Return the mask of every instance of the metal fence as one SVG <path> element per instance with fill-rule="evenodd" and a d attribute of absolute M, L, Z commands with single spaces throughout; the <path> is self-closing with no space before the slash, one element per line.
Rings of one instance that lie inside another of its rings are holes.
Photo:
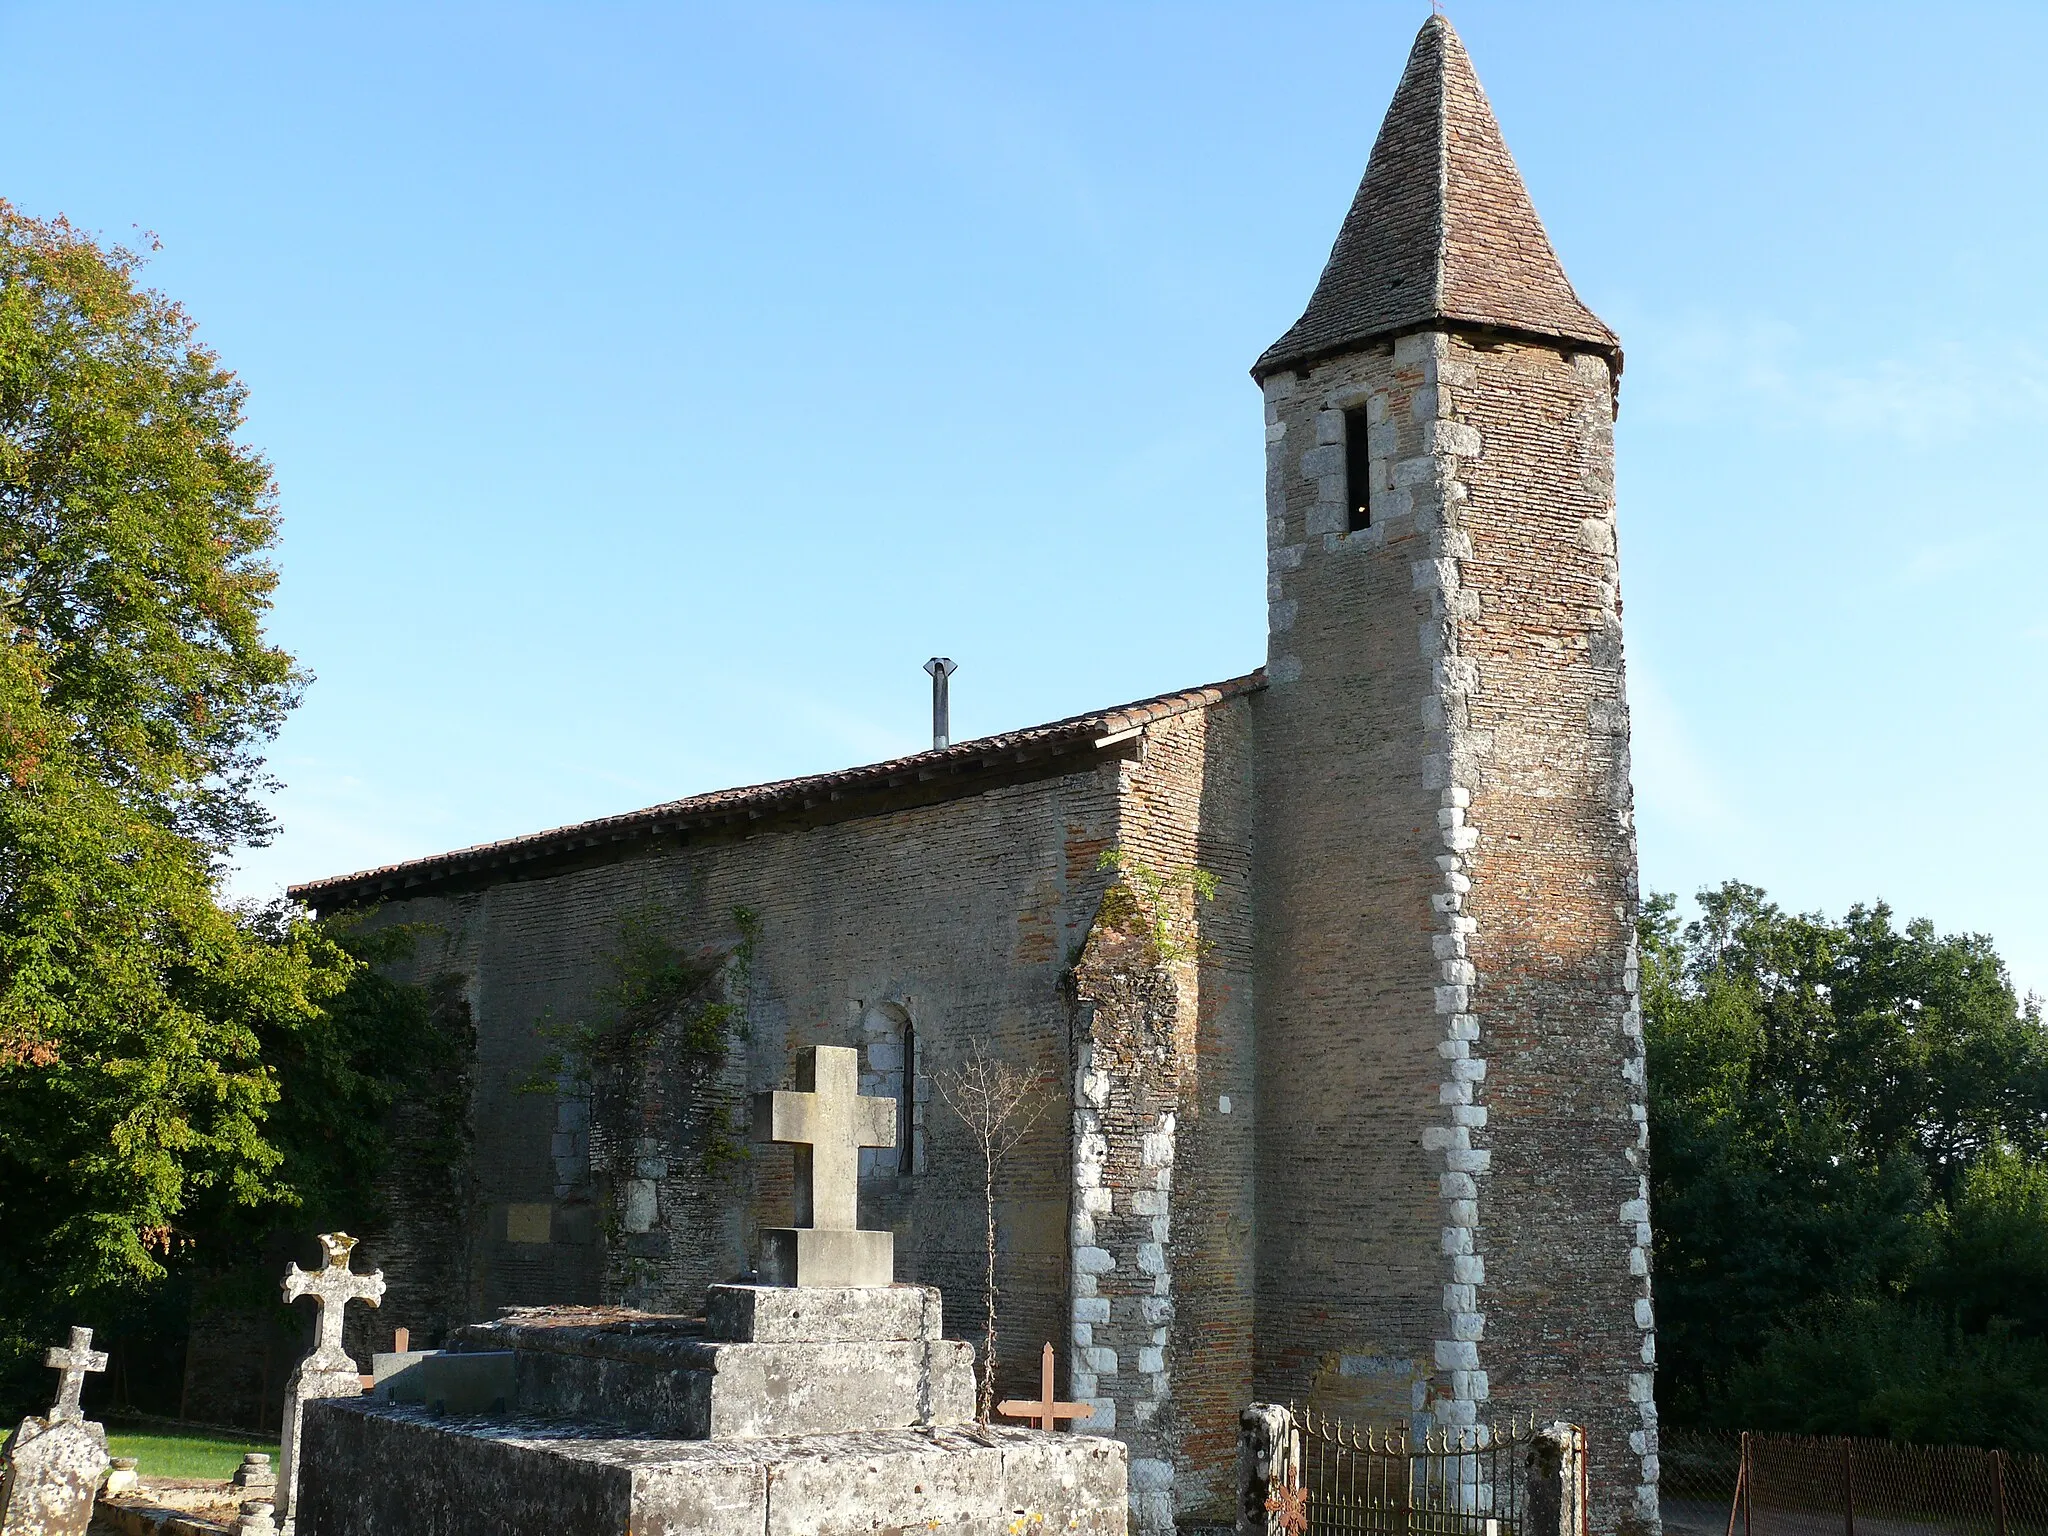
<path fill-rule="evenodd" d="M 1666 1430 L 1661 1438 L 1661 1503 L 1664 1525 L 1673 1536 L 2048 1536 L 2048 1458 L 1968 1447 L 1907 1445 L 1875 1440 L 1745 1433 Z"/>
<path fill-rule="evenodd" d="M 1432 1431 L 1420 1445 L 1412 1444 L 1404 1431 L 1347 1425 L 1312 1408 L 1294 1408 L 1294 1424 L 1299 1435 L 1300 1485 L 1306 1491 L 1307 1536 L 1370 1533 L 1374 1536 L 1526 1536 L 1529 1485 L 1525 1456 L 1535 1423 Z"/>

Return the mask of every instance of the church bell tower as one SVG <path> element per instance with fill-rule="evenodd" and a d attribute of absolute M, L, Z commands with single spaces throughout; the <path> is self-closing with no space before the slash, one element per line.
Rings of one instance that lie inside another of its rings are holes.
<path fill-rule="evenodd" d="M 1534 1414 L 1586 1425 L 1594 1529 L 1655 1529 L 1657 1469 L 1643 1044 L 1633 932 L 1638 903 L 1612 470 L 1620 343 L 1575 294 L 1537 216 L 1460 39 L 1444 18 L 1423 25 L 1325 269 L 1300 319 L 1257 360 L 1267 432 L 1269 685 L 1258 701 L 1259 1110 L 1258 1392 L 1381 1423 L 1397 1417 L 1452 1431 Z"/>

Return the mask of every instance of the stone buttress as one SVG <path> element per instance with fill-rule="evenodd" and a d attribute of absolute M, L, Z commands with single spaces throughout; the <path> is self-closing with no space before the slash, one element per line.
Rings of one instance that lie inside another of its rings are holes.
<path fill-rule="evenodd" d="M 1306 1398 L 1347 1417 L 1457 1428 L 1533 1413 L 1587 1425 L 1594 1527 L 1653 1528 L 1657 1471 L 1642 1045 L 1633 937 L 1637 898 L 1614 516 L 1612 435 L 1621 349 L 1564 278 L 1454 31 L 1437 17 L 1424 26 L 1309 310 L 1254 368 L 1267 402 L 1270 687 L 1255 703 L 1258 730 L 1259 1384 L 1262 1397 Z"/>

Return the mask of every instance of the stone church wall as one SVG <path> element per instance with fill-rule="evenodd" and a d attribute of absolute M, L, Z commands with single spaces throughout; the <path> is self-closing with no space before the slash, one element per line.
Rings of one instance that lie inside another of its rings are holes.
<path fill-rule="evenodd" d="M 1348 1417 L 1468 1426 L 1534 1412 L 1587 1425 L 1597 1530 L 1655 1517 L 1635 1490 L 1654 1481 L 1641 1056 L 1631 933 L 1636 901 L 1612 490 L 1612 399 L 1606 362 L 1523 343 L 1420 333 L 1268 381 L 1272 686 L 1256 703 L 1260 734 L 1261 1079 L 1259 1380 L 1261 1396 L 1309 1398 Z M 1347 530 L 1345 436 L 1368 430 L 1374 515 L 1366 529 Z"/>
<path fill-rule="evenodd" d="M 1471 558 L 1460 562 L 1459 586 L 1478 600 L 1459 641 L 1478 678 L 1466 704 L 1468 730 L 1487 745 L 1465 820 L 1476 832 L 1466 904 L 1481 1037 L 1472 1047 L 1502 1067 L 1484 1082 L 1491 1173 L 1480 1183 L 1477 1235 L 1486 1260 L 1483 1350 L 1494 1396 L 1517 1410 L 1586 1424 L 1597 1522 L 1613 1524 L 1636 1512 L 1614 1495 L 1655 1481 L 1654 1344 L 1648 1273 L 1647 1144 L 1641 1019 L 1635 1003 L 1635 862 L 1612 463 L 1613 400 L 1606 362 L 1538 346 L 1454 344 L 1443 366 L 1458 373 L 1459 418 L 1478 435 L 1479 451 L 1462 470 Z"/>
<path fill-rule="evenodd" d="M 908 1174 L 881 1160 L 863 1181 L 863 1220 L 898 1229 L 899 1277 L 944 1286 L 954 1336 L 977 1337 L 982 1243 L 979 1174 L 963 1129 L 932 1102 L 930 1079 L 959 1062 L 974 1041 L 1003 1058 L 1044 1069 L 1061 1089 L 1070 1076 L 1068 1008 L 1061 983 L 1106 883 L 1095 862 L 1114 837 L 1118 766 L 1111 760 L 1083 772 L 855 819 L 703 842 L 451 896 L 391 902 L 385 919 L 436 923 L 447 950 L 422 962 L 469 975 L 476 1028 L 476 1277 L 468 1307 L 474 1317 L 506 1304 L 611 1300 L 694 1311 L 706 1284 L 742 1271 L 760 1226 L 789 1223 L 789 1152 L 761 1147 L 710 1179 L 679 1152 L 659 1112 L 649 1114 L 643 1137 L 611 1159 L 610 1178 L 594 1175 L 586 1103 L 574 1093 L 531 1091 L 548 1070 L 549 1030 L 589 1018 L 610 981 L 622 923 L 652 918 L 684 953 L 721 951 L 735 942 L 734 908 L 751 908 L 760 924 L 745 1007 L 746 1035 L 732 1054 L 733 1096 L 785 1084 L 794 1049 L 813 1042 L 864 1045 L 864 1068 L 901 1071 L 900 1057 L 876 1063 L 874 1018 L 896 1016 L 914 1024 L 923 1140 Z M 998 1268 L 1015 1379 L 1035 1367 L 1038 1344 L 1065 1334 L 1069 1130 L 1056 1109 L 1010 1161 L 998 1197 L 1006 1247 Z"/>
<path fill-rule="evenodd" d="M 739 940 L 733 910 L 749 908 L 759 924 L 742 1002 L 747 1026 L 713 1091 L 737 1107 L 749 1092 L 784 1084 L 794 1049 L 813 1042 L 861 1046 L 864 1092 L 909 1093 L 912 1149 L 863 1157 L 862 1221 L 898 1231 L 898 1276 L 943 1287 L 952 1336 L 980 1339 L 982 1226 L 979 1167 L 965 1132 L 938 1100 L 933 1083 L 973 1046 L 1048 1074 L 1049 1110 L 1004 1169 L 997 1192 L 1004 1390 L 1035 1384 L 1040 1344 L 1060 1343 L 1070 1392 L 1100 1397 L 1103 1429 L 1150 1435 L 1159 1493 L 1227 1499 L 1237 1408 L 1250 1383 L 1250 731 L 1245 699 L 1159 720 L 1073 771 L 875 814 L 700 840 L 542 876 L 387 903 L 378 920 L 431 923 L 418 969 L 464 975 L 476 1033 L 474 1203 L 468 1223 L 467 1316 L 508 1304 L 613 1300 L 660 1309 L 696 1310 L 705 1284 L 743 1269 L 759 1227 L 789 1222 L 789 1152 L 765 1147 L 710 1175 L 674 1131 L 678 1074 L 648 1061 L 637 1125 L 626 1125 L 547 1064 L 565 1028 L 590 1019 L 610 981 L 622 923 L 653 920 L 682 953 L 718 956 Z M 1133 1297 L 1098 1343 L 1076 1319 L 1070 1271 L 1080 1219 L 1072 1099 L 1095 1011 L 1075 976 L 1110 877 L 1099 860 L 1114 845 L 1164 872 L 1197 864 L 1218 874 L 1219 893 L 1192 915 L 1202 957 L 1172 982 L 1167 1050 L 1117 1069 L 1115 1094 L 1142 1114 L 1107 1138 L 1101 1173 L 1119 1266 L 1104 1295 L 1129 1282 Z"/>
<path fill-rule="evenodd" d="M 1152 725 L 1141 756 L 1126 768 L 1118 841 L 1125 854 L 1162 876 L 1198 867 L 1217 881 L 1211 900 L 1177 892 L 1175 920 L 1186 922 L 1186 954 L 1164 963 L 1142 936 L 1099 919 L 1077 967 L 1074 989 L 1081 1005 L 1076 1100 L 1072 1392 L 1098 1406 L 1082 1427 L 1116 1434 L 1130 1446 L 1135 1530 L 1171 1531 L 1176 1516 L 1223 1525 L 1231 1522 L 1237 1418 L 1252 1386 L 1254 1077 L 1251 978 L 1251 720 L 1248 700 Z"/>

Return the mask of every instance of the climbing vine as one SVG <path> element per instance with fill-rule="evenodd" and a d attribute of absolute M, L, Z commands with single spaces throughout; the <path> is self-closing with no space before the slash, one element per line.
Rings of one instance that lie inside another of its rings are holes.
<path fill-rule="evenodd" d="M 605 1121 L 639 1093 L 656 1067 L 674 1082 L 678 1125 L 695 1145 L 704 1174 L 715 1175 L 747 1156 L 747 1143 L 731 1106 L 712 1090 L 746 1031 L 745 1004 L 761 924 L 753 909 L 738 905 L 730 914 L 739 939 L 722 950 L 689 954 L 668 935 L 674 924 L 658 908 L 629 913 L 621 922 L 609 959 L 611 978 L 593 999 L 589 1016 L 564 1023 L 544 1020 L 536 1029 L 551 1045 L 521 1091 L 555 1093 L 567 1090 L 592 1099 L 594 1120 Z"/>

